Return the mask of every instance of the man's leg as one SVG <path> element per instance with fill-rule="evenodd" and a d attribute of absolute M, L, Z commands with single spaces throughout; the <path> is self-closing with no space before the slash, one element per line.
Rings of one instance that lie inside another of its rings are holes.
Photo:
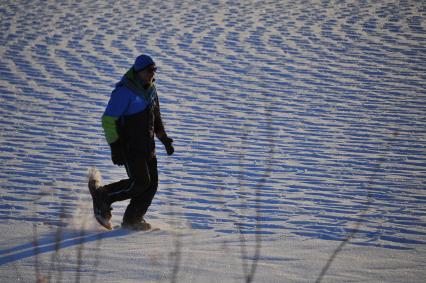
<path fill-rule="evenodd" d="M 146 160 L 141 158 L 142 159 L 133 159 L 128 161 L 125 166 L 129 179 L 125 179 L 102 187 L 101 190 L 105 193 L 106 197 L 108 203 L 111 204 L 115 202 L 129 199 L 140 195 L 149 187 L 150 183 L 150 174 Z"/>
<path fill-rule="evenodd" d="M 136 224 L 141 222 L 151 203 L 157 191 L 158 183 L 158 179 L 157 162 L 156 157 L 146 161 L 147 169 L 148 169 L 150 182 L 148 187 L 140 194 L 136 195 L 132 197 L 123 217 L 123 223 L 128 224 Z"/>

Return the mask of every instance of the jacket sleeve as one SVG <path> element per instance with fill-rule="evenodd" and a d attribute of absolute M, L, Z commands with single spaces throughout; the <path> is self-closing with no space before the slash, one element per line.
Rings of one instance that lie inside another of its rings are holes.
<path fill-rule="evenodd" d="M 118 140 L 119 138 L 117 126 L 117 120 L 120 118 L 106 115 L 102 115 L 102 126 L 104 130 L 104 134 L 108 144 L 110 144 Z"/>
<path fill-rule="evenodd" d="M 117 122 L 120 117 L 125 113 L 128 107 L 129 101 L 129 97 L 127 92 L 123 89 L 115 89 L 112 93 L 109 101 L 105 111 L 102 117 L 102 126 L 104 130 L 105 137 L 108 143 L 110 144 L 118 140 L 119 136 L 117 126 Z"/>
<path fill-rule="evenodd" d="M 161 140 L 163 138 L 167 136 L 162 120 L 160 110 L 160 106 L 158 97 L 156 94 L 155 98 L 154 117 L 154 131 L 157 138 Z"/>

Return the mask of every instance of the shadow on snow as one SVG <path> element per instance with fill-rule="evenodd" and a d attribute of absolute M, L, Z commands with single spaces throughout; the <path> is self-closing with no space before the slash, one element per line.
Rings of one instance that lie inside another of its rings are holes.
<path fill-rule="evenodd" d="M 0 250 L 0 265 L 4 265 L 13 262 L 31 257 L 51 252 L 56 252 L 61 249 L 67 248 L 84 244 L 109 238 L 113 238 L 126 236 L 134 232 L 133 231 L 118 229 L 118 230 L 99 232 L 92 232 L 78 231 L 62 232 L 59 240 L 56 232 L 48 235 L 43 238 L 2 250 Z"/>

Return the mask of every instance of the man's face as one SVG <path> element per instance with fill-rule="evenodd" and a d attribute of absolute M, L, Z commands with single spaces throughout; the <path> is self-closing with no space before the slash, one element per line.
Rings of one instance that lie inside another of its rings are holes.
<path fill-rule="evenodd" d="M 142 81 L 150 84 L 153 82 L 154 76 L 157 69 L 155 66 L 156 65 L 151 65 L 138 72 L 137 73 L 138 78 Z"/>

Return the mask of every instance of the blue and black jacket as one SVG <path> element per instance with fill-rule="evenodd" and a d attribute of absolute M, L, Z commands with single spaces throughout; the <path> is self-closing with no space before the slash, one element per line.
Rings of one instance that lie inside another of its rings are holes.
<path fill-rule="evenodd" d="M 136 77 L 136 72 L 131 68 L 116 85 L 112 93 L 108 104 L 102 118 L 102 124 L 107 142 L 111 144 L 119 140 L 123 146 L 126 154 L 136 157 L 150 158 L 155 156 L 155 145 L 154 136 L 160 139 L 166 136 L 160 113 L 160 108 L 155 83 L 144 87 Z"/>

